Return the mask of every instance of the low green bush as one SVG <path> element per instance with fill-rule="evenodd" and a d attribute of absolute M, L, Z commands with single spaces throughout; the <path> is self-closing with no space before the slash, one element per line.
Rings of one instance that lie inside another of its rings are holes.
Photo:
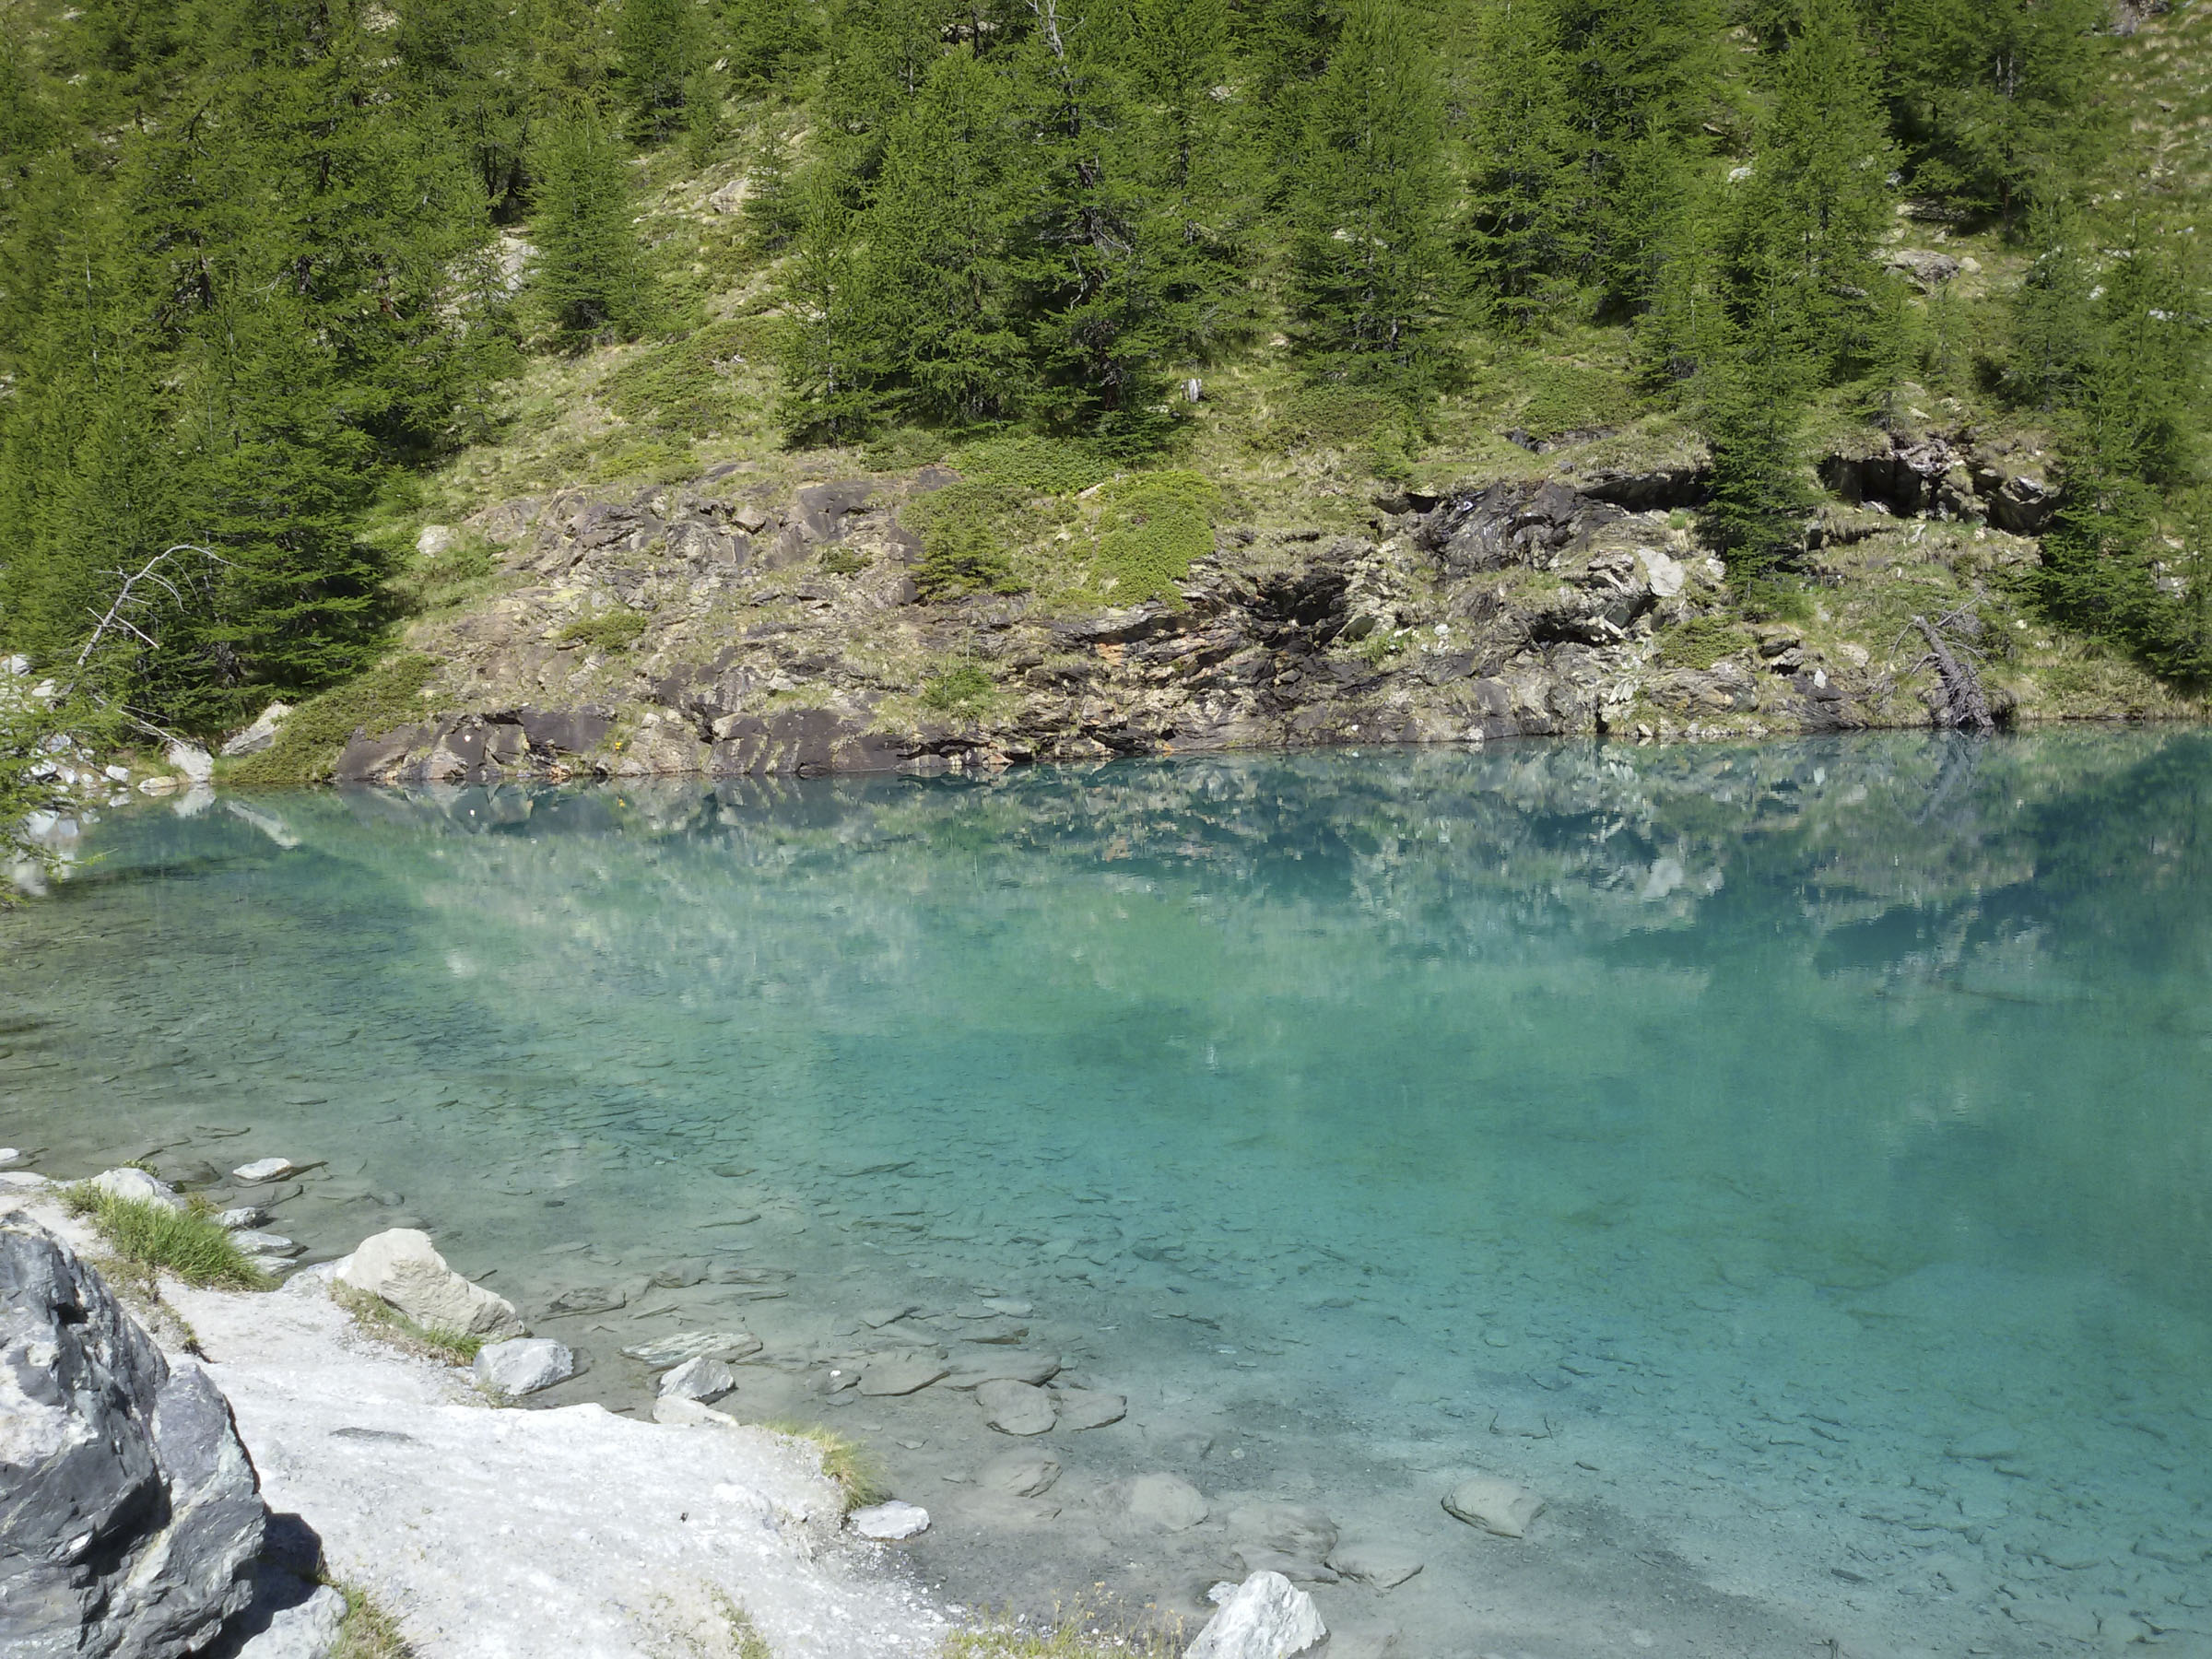
<path fill-rule="evenodd" d="M 1751 634 L 1734 620 L 1724 617 L 1700 617 L 1662 629 L 1656 636 L 1659 659 L 1665 666 L 1707 671 L 1724 658 L 1749 649 L 1756 643 Z"/>
<path fill-rule="evenodd" d="M 120 1262 L 147 1279 L 163 1271 L 194 1287 L 253 1289 L 268 1288 L 273 1281 L 253 1265 L 204 1201 L 194 1198 L 180 1209 L 154 1201 L 121 1197 L 87 1182 L 65 1188 L 63 1202 L 71 1214 L 88 1218 Z"/>
<path fill-rule="evenodd" d="M 1213 518 L 1221 505 L 1219 488 L 1205 476 L 1190 471 L 1162 471 L 1116 480 L 1103 489 L 1095 564 L 1100 587 L 1115 604 L 1126 605 L 1155 597 L 1181 603 L 1175 585 L 1187 578 L 1193 560 L 1213 552 Z"/>
<path fill-rule="evenodd" d="M 963 663 L 950 667 L 926 679 L 919 700 L 923 706 L 935 712 L 966 717 L 977 715 L 988 706 L 995 688 L 988 672 L 978 664 Z"/>
<path fill-rule="evenodd" d="M 923 557 L 914 573 L 917 585 L 927 597 L 943 598 L 980 592 L 1015 593 L 1021 586 L 1014 572 L 1011 550 L 1021 539 L 1023 509 L 1028 499 L 1020 490 L 995 483 L 965 480 L 926 495 L 903 511 L 903 521 L 923 541 Z"/>

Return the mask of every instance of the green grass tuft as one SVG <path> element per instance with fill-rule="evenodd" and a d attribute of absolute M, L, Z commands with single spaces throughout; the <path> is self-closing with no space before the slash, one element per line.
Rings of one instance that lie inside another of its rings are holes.
<path fill-rule="evenodd" d="M 825 1426 L 792 1420 L 776 1420 L 764 1425 L 770 1431 L 809 1442 L 820 1452 L 822 1474 L 841 1488 L 846 1512 L 882 1501 L 891 1495 L 877 1459 L 862 1442 Z"/>
<path fill-rule="evenodd" d="M 321 693 L 298 707 L 270 748 L 245 758 L 226 771 L 225 782 L 247 787 L 299 784 L 326 781 L 357 728 L 373 736 L 424 720 L 430 711 L 419 695 L 441 665 L 431 657 L 410 652 L 388 660 L 360 677 Z"/>
<path fill-rule="evenodd" d="M 194 1287 L 265 1290 L 275 1282 L 253 1265 L 202 1199 L 192 1199 L 180 1210 L 156 1202 L 119 1197 L 86 1182 L 64 1189 L 63 1200 L 69 1214 L 88 1218 L 122 1265 L 147 1282 L 163 1271 Z"/>
<path fill-rule="evenodd" d="M 334 1279 L 329 1287 L 332 1299 L 355 1316 L 369 1333 L 412 1355 L 458 1366 L 471 1365 L 485 1344 L 485 1338 L 460 1332 L 418 1324 L 381 1298 Z"/>
<path fill-rule="evenodd" d="M 592 650 L 617 652 L 628 649 L 646 631 L 651 620 L 644 613 L 625 608 L 610 608 L 575 620 L 563 629 L 558 637 L 560 642 L 581 644 Z"/>
<path fill-rule="evenodd" d="M 415 1659 L 415 1650 L 403 1634 L 395 1618 L 366 1592 L 346 1581 L 324 1580 L 346 1598 L 347 1608 L 328 1659 Z"/>
<path fill-rule="evenodd" d="M 1080 1599 L 1070 1608 L 1056 1608 L 1052 1622 L 1033 1628 L 1005 1616 L 984 1628 L 953 1633 L 941 1651 L 941 1659 L 1176 1659 L 1185 1645 L 1179 1618 L 1167 1630 L 1153 1618 L 1139 1620 L 1111 1611 L 1111 1603 L 1097 1607 Z"/>

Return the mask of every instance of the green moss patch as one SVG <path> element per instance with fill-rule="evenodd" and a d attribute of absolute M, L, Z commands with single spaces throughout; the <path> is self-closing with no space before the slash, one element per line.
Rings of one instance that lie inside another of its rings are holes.
<path fill-rule="evenodd" d="M 593 650 L 609 652 L 627 651 L 646 630 L 651 621 L 643 613 L 624 608 L 609 608 L 578 619 L 566 626 L 557 637 L 560 642 L 579 644 Z"/>
<path fill-rule="evenodd" d="M 1194 471 L 1163 471 L 1113 481 L 1102 492 L 1095 564 L 1100 588 L 1114 603 L 1124 605 L 1156 597 L 1180 603 L 1175 585 L 1187 579 L 1192 561 L 1213 552 L 1213 519 L 1220 507 L 1220 490 L 1211 480 Z"/>
<path fill-rule="evenodd" d="M 1665 666 L 1707 671 L 1724 658 L 1751 649 L 1756 642 L 1749 631 L 1729 618 L 1705 617 L 1689 619 L 1662 629 L 1656 637 L 1659 659 Z"/>

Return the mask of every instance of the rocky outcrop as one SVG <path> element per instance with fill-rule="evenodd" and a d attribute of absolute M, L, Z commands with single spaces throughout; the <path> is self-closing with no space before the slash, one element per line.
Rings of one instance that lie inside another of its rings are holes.
<path fill-rule="evenodd" d="M 1823 483 L 1847 504 L 1876 504 L 1899 516 L 1958 520 L 1979 517 L 2009 535 L 2036 535 L 2047 529 L 2060 496 L 2038 452 L 2023 452 L 2010 441 L 1978 445 L 1963 438 L 1933 432 L 1912 434 L 1891 432 L 1878 448 L 1830 455 L 1818 468 Z"/>
<path fill-rule="evenodd" d="M 31 1223 L 0 1226 L 0 1650 L 18 1659 L 66 1655 L 166 1659 L 201 1649 L 253 1597 L 253 1564 L 263 1547 L 265 1512 L 256 1480 L 222 1394 L 197 1364 L 171 1364 L 68 1246 Z"/>
<path fill-rule="evenodd" d="M 1328 1637 L 1327 1629 L 1311 1595 L 1298 1589 L 1280 1572 L 1265 1571 L 1253 1573 L 1230 1595 L 1187 1651 L 1184 1659 L 1282 1659 L 1310 1651 Z"/>
<path fill-rule="evenodd" d="M 524 777 L 772 776 L 953 770 L 1237 748 L 1453 742 L 1593 733 L 1828 731 L 1918 717 L 1863 660 L 1745 650 L 1677 659 L 1663 648 L 1666 629 L 1726 609 L 1724 571 L 1669 510 L 1703 488 L 1694 456 L 1675 466 L 1512 480 L 1382 500 L 1361 534 L 1231 528 L 1165 597 L 1088 612 L 1024 593 L 923 600 L 913 580 L 921 547 L 900 514 L 954 476 L 939 466 L 908 477 L 832 480 L 778 497 L 741 468 L 611 502 L 575 493 L 509 504 L 471 521 L 524 582 L 423 643 L 449 659 L 448 708 L 413 726 L 357 735 L 336 768 L 344 782 L 484 784 Z M 2029 462 L 1931 435 L 1830 464 L 1838 491 L 1897 512 L 2032 512 L 2043 488 Z M 574 636 L 571 624 L 618 606 L 641 618 L 634 643 L 604 649 Z M 1811 547 L 1877 535 L 1883 515 L 1863 512 L 1807 533 Z M 936 695 L 951 664 L 982 681 L 979 694 Z"/>

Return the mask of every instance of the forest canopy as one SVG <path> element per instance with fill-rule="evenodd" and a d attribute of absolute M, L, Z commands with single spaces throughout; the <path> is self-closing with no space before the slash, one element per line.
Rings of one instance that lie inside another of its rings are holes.
<path fill-rule="evenodd" d="M 636 220 L 639 168 L 660 157 L 701 172 L 728 163 L 747 112 L 785 111 L 794 141 L 747 156 L 748 249 L 775 301 L 782 427 L 794 445 L 859 443 L 890 431 L 1054 433 L 1117 464 L 1173 466 L 1197 387 L 1225 361 L 1279 348 L 1314 394 L 1357 411 L 1380 471 L 1418 452 L 1478 343 L 1510 342 L 1537 363 L 1559 329 L 1603 327 L 1628 342 L 1636 406 L 1679 410 L 1712 451 L 1704 533 L 1747 596 L 1790 574 L 1812 488 L 1801 432 L 1815 408 L 1890 419 L 1907 386 L 1958 383 L 2060 434 L 2067 492 L 2035 595 L 2054 618 L 2120 641 L 2183 679 L 2211 670 L 2199 584 L 2175 579 L 2171 552 L 2207 524 L 2197 442 L 2204 305 L 2186 197 L 2128 190 L 2128 116 L 2106 97 L 2111 0 L 88 0 L 14 7 L 0 48 L 0 643 L 46 664 L 75 655 L 125 572 L 179 544 L 196 549 L 171 592 L 105 638 L 88 673 L 135 721 L 201 735 L 364 671 L 390 643 L 399 547 L 378 525 L 410 477 L 498 431 L 496 392 L 530 357 L 698 329 Z M 1900 211 L 2017 249 L 2028 275 L 1964 349 L 1936 304 L 1879 256 Z"/>

